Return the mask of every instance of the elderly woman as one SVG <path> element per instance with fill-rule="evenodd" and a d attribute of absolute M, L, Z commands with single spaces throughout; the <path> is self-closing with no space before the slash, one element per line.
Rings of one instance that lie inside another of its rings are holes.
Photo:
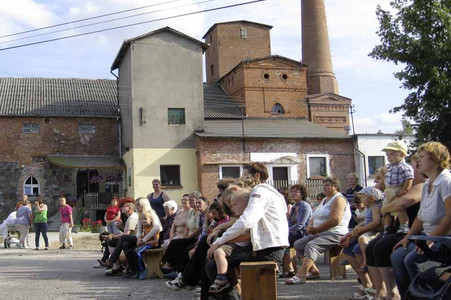
<path fill-rule="evenodd" d="M 152 182 L 152 187 L 153 185 L 154 192 L 150 193 L 147 197 L 153 210 L 154 210 L 159 218 L 161 223 L 163 223 L 164 213 L 164 208 L 163 206 L 164 202 L 171 200 L 165 191 L 161 189 L 161 181 L 158 179 L 154 179 Z"/>
<path fill-rule="evenodd" d="M 190 205 L 190 199 L 189 194 L 184 194 L 181 201 L 182 209 L 177 212 L 173 223 L 171 227 L 169 237 L 169 241 L 170 241 L 177 238 L 183 238 L 187 235 L 187 231 L 185 231 L 186 226 L 187 222 L 188 216 L 193 208 Z M 167 246 L 166 242 L 165 245 Z M 194 206 L 194 201 L 193 204 Z"/>
<path fill-rule="evenodd" d="M 359 185 L 359 179 L 358 174 L 354 172 L 347 175 L 347 180 L 348 184 L 350 187 L 349 188 L 344 195 L 350 204 L 350 205 L 352 216 L 355 216 L 355 207 L 353 202 L 353 198 L 356 193 L 363 189 L 363 187 Z M 354 228 L 357 224 L 355 218 L 351 218 L 349 225 L 349 228 Z"/>
<path fill-rule="evenodd" d="M 16 215 L 17 219 L 17 224 L 19 225 L 20 239 L 18 244 L 16 245 L 20 248 L 27 248 L 26 239 L 29 233 L 29 230 L 30 226 L 33 226 L 33 217 L 32 212 L 30 207 L 30 203 L 28 199 L 24 197 L 24 199 L 22 202 L 22 206 L 18 208 Z"/>
<path fill-rule="evenodd" d="M 307 227 L 310 221 L 312 214 L 312 210 L 310 205 L 306 202 L 307 194 L 307 190 L 305 186 L 297 184 L 290 187 L 290 198 L 295 202 L 291 210 L 290 215 L 288 219 L 289 229 L 289 239 L 290 247 L 293 247 L 294 243 L 298 240 L 302 238 L 307 235 Z M 283 268 L 284 272 L 278 277 L 282 278 L 291 277 L 295 275 L 295 271 L 290 257 L 290 248 L 286 248 L 283 258 Z"/>
<path fill-rule="evenodd" d="M 169 200 L 163 204 L 163 206 L 165 210 L 165 216 L 163 219 L 163 227 L 162 231 L 160 235 L 160 244 L 167 240 L 169 240 L 170 234 L 171 229 L 175 219 L 178 207 L 176 202 L 173 200 Z"/>
<path fill-rule="evenodd" d="M 408 288 L 410 281 L 414 279 L 418 272 L 417 264 L 425 261 L 426 259 L 421 250 L 416 248 L 414 244 L 409 242 L 408 237 L 413 235 L 424 234 L 428 236 L 443 236 L 451 234 L 451 174 L 448 169 L 450 166 L 450 155 L 448 150 L 443 144 L 436 142 L 429 142 L 421 145 L 417 150 L 418 157 L 417 162 L 417 166 L 418 170 L 429 178 L 424 185 L 418 214 L 411 227 L 406 237 L 396 244 L 390 258 L 394 269 L 397 286 L 401 296 L 404 297 Z M 438 247 L 428 242 L 429 247 Z"/>
<path fill-rule="evenodd" d="M 306 283 L 306 279 L 319 278 L 319 271 L 315 264 L 315 261 L 319 254 L 323 253 L 327 250 L 332 248 L 337 245 L 341 237 L 348 232 L 348 224 L 351 217 L 350 207 L 348 202 L 339 191 L 339 181 L 334 178 L 327 178 L 323 181 L 324 187 L 324 193 L 326 196 L 314 211 L 312 218 L 307 229 L 309 235 L 295 242 L 294 245 L 298 256 L 302 257 L 302 266 L 292 278 L 288 279 L 285 283 L 289 285 L 300 284 Z"/>

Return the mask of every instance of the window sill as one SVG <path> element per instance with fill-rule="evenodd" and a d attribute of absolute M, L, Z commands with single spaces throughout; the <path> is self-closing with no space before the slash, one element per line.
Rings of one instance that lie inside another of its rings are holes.
<path fill-rule="evenodd" d="M 181 189 L 184 187 L 180 185 L 175 186 L 175 185 L 168 186 L 164 186 L 164 185 L 160 187 L 163 189 L 169 190 L 174 189 Z"/>

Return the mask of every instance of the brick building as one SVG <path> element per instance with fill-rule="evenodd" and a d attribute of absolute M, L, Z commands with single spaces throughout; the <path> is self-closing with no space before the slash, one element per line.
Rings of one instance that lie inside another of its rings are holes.
<path fill-rule="evenodd" d="M 122 173 L 118 147 L 118 125 L 116 91 L 116 81 L 110 80 L 31 78 L 0 78 L 0 216 L 5 216 L 10 212 L 21 195 L 43 196 L 51 211 L 56 209 L 57 198 L 61 195 L 66 195 L 70 200 L 86 192 L 119 192 L 119 183 Z"/>

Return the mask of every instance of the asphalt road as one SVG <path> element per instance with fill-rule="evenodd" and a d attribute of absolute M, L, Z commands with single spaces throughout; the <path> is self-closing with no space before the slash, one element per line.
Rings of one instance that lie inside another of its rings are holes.
<path fill-rule="evenodd" d="M 123 299 L 182 299 L 187 300 L 196 298 L 196 290 L 172 291 L 166 288 L 162 279 L 138 280 L 119 277 L 105 277 L 103 269 L 93 269 L 92 266 L 100 256 L 100 251 L 89 250 L 64 250 L 36 251 L 29 249 L 19 249 L 15 247 L 5 249 L 0 246 L 0 299 Z M 277 279 L 278 299 L 349 299 L 358 288 L 355 274 L 348 270 L 348 280 L 328 280 L 328 266 L 323 264 L 323 259 L 321 257 L 318 261 L 324 280 L 315 280 L 304 285 L 290 286 L 283 284 L 283 279 Z"/>

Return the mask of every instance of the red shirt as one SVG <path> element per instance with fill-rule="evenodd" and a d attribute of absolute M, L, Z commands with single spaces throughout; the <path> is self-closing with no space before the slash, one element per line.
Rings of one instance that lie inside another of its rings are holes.
<path fill-rule="evenodd" d="M 118 205 L 114 206 L 109 206 L 106 211 L 106 220 L 113 220 L 116 216 L 120 209 Z"/>

